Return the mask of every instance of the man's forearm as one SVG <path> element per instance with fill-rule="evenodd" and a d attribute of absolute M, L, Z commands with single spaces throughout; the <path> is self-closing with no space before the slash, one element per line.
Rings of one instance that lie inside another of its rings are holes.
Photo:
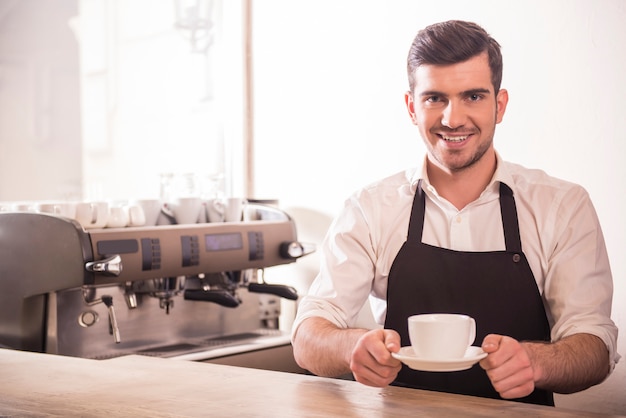
<path fill-rule="evenodd" d="M 325 319 L 316 317 L 306 319 L 299 327 L 293 341 L 294 357 L 299 366 L 317 375 L 329 377 L 339 376 L 350 372 L 350 356 L 357 340 L 368 331 L 364 329 L 341 329 Z"/>
<path fill-rule="evenodd" d="M 590 334 L 575 334 L 554 343 L 544 343 L 526 342 L 522 343 L 530 358 L 533 366 L 536 387 L 560 393 L 573 393 L 587 388 L 603 381 L 609 373 L 609 359 L 607 347 L 600 338 Z"/>

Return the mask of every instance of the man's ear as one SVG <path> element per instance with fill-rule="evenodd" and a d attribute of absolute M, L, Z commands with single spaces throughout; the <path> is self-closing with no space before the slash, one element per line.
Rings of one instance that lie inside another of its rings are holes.
<path fill-rule="evenodd" d="M 499 124 L 503 119 L 504 114 L 507 106 L 509 97 L 508 96 L 508 91 L 505 89 L 500 89 L 496 97 L 496 123 Z"/>
<path fill-rule="evenodd" d="M 405 101 L 406 107 L 410 117 L 413 124 L 417 126 L 417 121 L 414 106 L 413 94 L 409 91 L 408 90 L 405 94 Z"/>

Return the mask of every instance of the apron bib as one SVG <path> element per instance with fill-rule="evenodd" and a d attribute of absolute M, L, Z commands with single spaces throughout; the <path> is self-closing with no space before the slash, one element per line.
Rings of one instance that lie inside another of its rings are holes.
<path fill-rule="evenodd" d="M 414 198 L 407 239 L 394 260 L 388 278 L 386 328 L 395 330 L 400 334 L 402 346 L 410 346 L 407 319 L 411 315 L 425 313 L 457 313 L 469 315 L 476 320 L 476 339 L 473 345 L 480 345 L 486 335 L 494 333 L 512 337 L 517 340 L 550 341 L 550 330 L 543 303 L 532 272 L 525 256 L 522 251 L 515 202 L 511 189 L 503 183 L 500 184 L 500 202 L 506 246 L 506 251 L 478 252 L 465 252 L 436 247 L 422 243 L 422 236 L 425 208 L 425 196 L 420 181 Z M 471 369 L 457 372 L 425 372 L 413 370 L 404 365 L 393 385 L 500 399 L 499 394 L 494 390 L 486 372 L 476 363 Z M 544 390 L 536 389 L 532 394 L 516 401 L 547 405 L 554 405 L 552 393 Z"/>

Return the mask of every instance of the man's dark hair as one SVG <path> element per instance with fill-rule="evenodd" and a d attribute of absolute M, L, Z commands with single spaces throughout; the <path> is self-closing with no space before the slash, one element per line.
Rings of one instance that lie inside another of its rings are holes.
<path fill-rule="evenodd" d="M 500 45 L 481 27 L 475 23 L 456 20 L 452 20 L 431 25 L 419 31 L 412 43 L 407 60 L 407 69 L 410 89 L 413 93 L 415 86 L 415 70 L 422 65 L 449 65 L 463 62 L 480 54 L 487 51 L 491 75 L 491 79 L 495 94 L 499 91 L 501 83 L 503 66 Z"/>

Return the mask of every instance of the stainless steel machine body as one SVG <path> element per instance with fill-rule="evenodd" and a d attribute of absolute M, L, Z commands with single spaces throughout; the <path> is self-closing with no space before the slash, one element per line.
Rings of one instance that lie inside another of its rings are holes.
<path fill-rule="evenodd" d="M 243 345 L 255 347 L 272 346 L 278 337 L 285 344 L 285 335 L 275 329 L 281 297 L 296 300 L 296 290 L 288 285 L 263 283 L 258 272 L 265 268 L 293 262 L 314 249 L 297 241 L 295 224 L 287 214 L 274 208 L 258 205 L 254 210 L 254 221 L 85 230 L 76 221 L 44 214 L 26 213 L 0 213 L 0 345 L 10 348 L 89 358 L 106 358 L 129 354 L 139 354 L 199 360 L 213 349 Z"/>

